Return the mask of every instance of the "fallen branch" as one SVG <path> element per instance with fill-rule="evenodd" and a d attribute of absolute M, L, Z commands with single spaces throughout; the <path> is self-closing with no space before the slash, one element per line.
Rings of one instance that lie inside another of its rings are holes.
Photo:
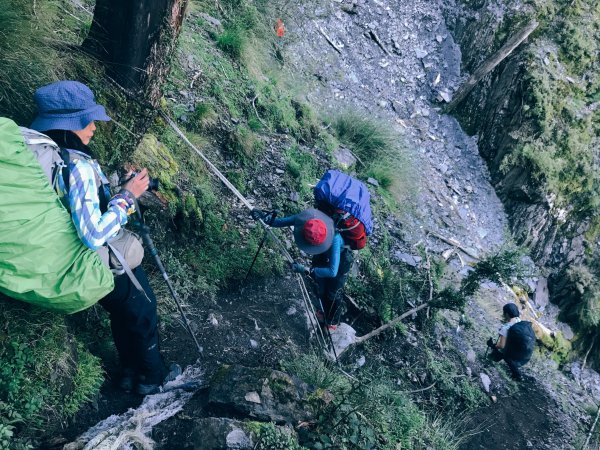
<path fill-rule="evenodd" d="M 437 382 L 434 382 L 434 383 L 424 388 L 408 391 L 404 391 L 404 393 L 409 394 L 421 392 L 428 390 L 432 388 L 436 385 Z"/>
<path fill-rule="evenodd" d="M 452 238 L 447 238 L 435 232 L 428 230 L 427 232 L 433 236 L 446 243 L 455 247 L 460 250 L 467 255 L 477 260 L 481 260 L 478 255 L 472 251 L 464 247 L 456 240 Z"/>
<path fill-rule="evenodd" d="M 445 109 L 447 112 L 451 112 L 455 107 L 459 105 L 481 79 L 485 77 L 489 73 L 501 62 L 531 34 L 538 26 L 538 22 L 533 20 L 508 40 L 499 50 L 486 60 L 458 90 L 451 101 Z"/>
<path fill-rule="evenodd" d="M 258 96 L 256 95 L 252 100 L 252 105 L 255 112 L 257 118 L 261 123 L 263 126 L 267 127 L 268 125 L 263 120 L 260 116 L 256 107 L 255 102 L 257 100 Z"/>
<path fill-rule="evenodd" d="M 583 360 L 579 377 L 578 382 L 581 385 L 583 374 L 587 360 L 588 357 L 592 349 L 595 344 L 596 338 L 596 336 L 594 336 L 593 340 L 584 357 Z"/>
<path fill-rule="evenodd" d="M 378 36 L 374 31 L 370 30 L 369 33 L 369 35 L 377 44 L 388 56 L 392 57 L 392 56 L 388 50 L 385 47 L 381 41 Z"/>
<path fill-rule="evenodd" d="M 370 332 L 363 336 L 355 338 L 354 342 L 349 345 L 338 353 L 338 358 L 349 348 L 355 345 L 361 344 L 370 339 L 380 334 L 390 328 L 393 327 L 399 323 L 404 319 L 429 306 L 430 306 L 430 303 L 426 302 L 406 312 L 383 325 Z"/>
<path fill-rule="evenodd" d="M 600 416 L 600 406 L 597 411 L 595 419 L 589 432 L 586 440 L 582 448 L 582 450 L 586 450 L 588 447 L 588 445 L 592 435 L 597 423 Z"/>
<path fill-rule="evenodd" d="M 340 49 L 338 47 L 329 37 L 321 27 L 315 23 L 315 25 L 318 30 L 323 36 L 330 45 L 341 55 L 342 55 L 342 53 Z"/>

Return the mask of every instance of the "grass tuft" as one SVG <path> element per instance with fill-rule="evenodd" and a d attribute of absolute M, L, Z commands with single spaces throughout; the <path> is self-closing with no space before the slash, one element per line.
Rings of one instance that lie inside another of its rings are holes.
<path fill-rule="evenodd" d="M 397 204 L 401 206 L 411 204 L 417 190 L 418 182 L 416 178 L 413 159 L 403 142 L 402 136 L 391 128 L 385 126 L 383 122 L 377 121 L 367 117 L 355 111 L 346 111 L 333 118 L 333 128 L 339 141 L 347 146 L 359 160 L 357 169 L 362 177 L 372 177 L 378 181 L 381 187 L 393 195 Z"/>

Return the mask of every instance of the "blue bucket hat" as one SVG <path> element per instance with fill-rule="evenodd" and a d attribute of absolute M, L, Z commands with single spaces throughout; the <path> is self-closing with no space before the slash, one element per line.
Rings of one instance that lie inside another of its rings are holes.
<path fill-rule="evenodd" d="M 40 88 L 36 90 L 34 98 L 38 108 L 38 115 L 31 125 L 32 129 L 41 132 L 54 129 L 75 131 L 84 129 L 91 121 L 110 121 L 111 119 L 106 113 L 105 108 L 95 102 L 94 94 L 85 84 L 75 81 L 59 81 Z"/>

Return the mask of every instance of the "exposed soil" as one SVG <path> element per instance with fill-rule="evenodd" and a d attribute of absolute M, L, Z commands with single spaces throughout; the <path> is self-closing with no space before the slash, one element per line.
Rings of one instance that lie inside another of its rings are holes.
<path fill-rule="evenodd" d="M 222 364 L 237 364 L 249 367 L 266 367 L 275 368 L 280 361 L 296 353 L 305 353 L 310 349 L 309 329 L 298 285 L 294 278 L 274 278 L 268 279 L 250 279 L 241 289 L 222 293 L 213 301 L 196 301 L 192 326 L 203 351 L 199 359 L 194 343 L 183 327 L 175 323 L 162 333 L 162 351 L 166 361 L 175 361 L 184 367 L 192 365 L 201 368 L 204 379 L 210 379 L 211 375 Z M 94 405 L 84 408 L 61 436 L 55 436 L 43 444 L 41 448 L 60 448 L 65 442 L 69 442 L 93 425 L 113 414 L 120 414 L 141 404 L 142 398 L 133 394 L 125 394 L 114 385 L 113 379 L 116 374 L 115 361 L 107 360 L 108 376 Z"/>
<path fill-rule="evenodd" d="M 571 443 L 569 430 L 565 430 L 565 424 L 561 416 L 559 405 L 549 397 L 545 389 L 537 384 L 534 378 L 527 377 L 517 389 L 505 395 L 498 397 L 497 402 L 487 407 L 479 409 L 474 417 L 467 423 L 467 427 L 478 432 L 461 445 L 461 450 L 486 450 L 490 449 L 507 450 L 531 448 L 536 449 L 560 449 L 569 448 Z"/>

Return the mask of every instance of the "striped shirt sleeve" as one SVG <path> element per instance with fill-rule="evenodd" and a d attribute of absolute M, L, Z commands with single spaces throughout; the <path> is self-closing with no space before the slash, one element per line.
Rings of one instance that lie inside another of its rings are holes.
<path fill-rule="evenodd" d="M 85 245 L 94 251 L 102 246 L 107 240 L 115 236 L 118 232 L 127 222 L 127 212 L 131 205 L 125 196 L 118 194 L 109 201 L 107 210 L 103 215 L 100 209 L 97 183 L 94 170 L 90 163 L 82 159 L 78 159 L 69 163 L 70 174 L 69 179 L 69 202 L 72 218 L 79 236 Z"/>

